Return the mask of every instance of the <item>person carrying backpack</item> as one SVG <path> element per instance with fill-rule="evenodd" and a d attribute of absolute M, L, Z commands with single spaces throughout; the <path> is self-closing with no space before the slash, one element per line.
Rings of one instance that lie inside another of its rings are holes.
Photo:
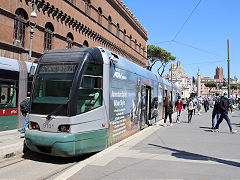
<path fill-rule="evenodd" d="M 165 110 L 165 115 L 163 127 L 164 127 L 168 126 L 166 124 L 167 118 L 169 115 L 170 126 L 173 126 L 172 119 L 173 109 L 173 105 L 172 101 L 169 100 L 169 96 L 167 96 L 165 100 L 164 106 Z"/>
<path fill-rule="evenodd" d="M 217 121 L 219 120 L 220 116 L 220 99 L 219 94 L 220 93 L 216 92 L 216 95 L 213 100 L 213 105 L 214 105 L 212 113 L 212 130 L 215 126 L 215 117 L 217 117 Z"/>
<path fill-rule="evenodd" d="M 22 114 L 25 118 L 24 124 L 23 125 L 20 131 L 20 133 L 25 133 L 25 130 L 28 124 L 29 120 L 29 109 L 30 99 L 29 95 L 30 97 L 30 92 L 28 92 L 28 97 L 27 97 L 21 101 L 20 105 L 20 109 Z"/>
<path fill-rule="evenodd" d="M 151 114 L 151 119 L 152 121 L 155 117 L 155 119 L 154 125 L 156 125 L 158 121 L 158 113 L 159 115 L 158 110 L 158 97 L 154 97 L 151 105 L 152 113 L 151 112 L 152 116 Z"/>
<path fill-rule="evenodd" d="M 238 130 L 233 130 L 232 127 L 230 117 L 229 119 L 228 114 L 229 104 L 230 106 L 228 98 L 227 93 L 226 94 L 225 92 L 223 97 L 221 97 L 219 107 L 221 116 L 220 114 L 220 116 L 219 121 L 218 119 L 217 123 L 212 131 L 215 132 L 220 132 L 218 131 L 219 127 L 219 126 L 223 120 L 224 119 L 226 120 L 229 127 L 230 133 L 236 133 L 237 131 Z"/>

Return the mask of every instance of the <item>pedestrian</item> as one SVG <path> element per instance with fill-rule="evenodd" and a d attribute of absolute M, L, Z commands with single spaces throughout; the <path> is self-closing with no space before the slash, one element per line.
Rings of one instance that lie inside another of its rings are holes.
<path fill-rule="evenodd" d="M 204 101 L 204 107 L 206 113 L 209 109 L 209 103 L 207 98 L 205 98 Z"/>
<path fill-rule="evenodd" d="M 180 96 L 178 96 L 178 99 L 175 104 L 177 112 L 177 118 L 176 122 L 179 123 L 180 123 L 180 118 L 181 112 L 183 105 L 183 103 Z"/>
<path fill-rule="evenodd" d="M 151 112 L 152 116 L 151 114 L 151 120 L 155 119 L 155 122 L 152 124 L 156 125 L 158 121 L 158 113 L 159 115 L 158 110 L 158 97 L 154 97 L 152 103 L 151 104 L 152 114 Z"/>
<path fill-rule="evenodd" d="M 182 98 L 183 105 L 183 109 L 185 112 L 187 105 L 187 98 Z"/>
<path fill-rule="evenodd" d="M 197 100 L 197 105 L 198 115 L 201 115 L 200 110 L 201 112 L 202 104 L 201 98 L 200 96 Z"/>
<path fill-rule="evenodd" d="M 191 123 L 192 115 L 193 115 L 194 105 L 193 98 L 191 97 L 189 98 L 188 109 L 188 123 Z"/>
<path fill-rule="evenodd" d="M 229 102 L 227 95 L 227 92 L 226 94 L 225 92 L 223 97 L 221 97 L 220 102 L 220 115 L 221 113 L 219 120 L 218 120 L 216 125 L 213 130 L 214 132 L 218 132 L 219 126 L 223 120 L 224 118 L 227 122 L 230 130 L 230 133 L 236 133 L 237 131 L 238 130 L 233 130 L 232 127 L 230 119 L 228 116 L 228 112 L 229 106 L 230 105 Z"/>
<path fill-rule="evenodd" d="M 220 99 L 219 94 L 220 93 L 216 92 L 215 97 L 213 99 L 213 104 L 212 119 L 212 129 L 214 129 L 215 125 L 215 117 L 217 118 L 217 122 L 219 120 L 220 116 Z"/>
<path fill-rule="evenodd" d="M 169 96 L 167 96 L 165 100 L 165 115 L 163 127 L 164 127 L 168 126 L 166 125 L 167 117 L 169 117 L 170 126 L 173 126 L 172 119 L 173 109 L 173 105 L 172 101 L 169 100 Z"/>
<path fill-rule="evenodd" d="M 23 125 L 20 131 L 20 133 L 25 133 L 25 130 L 28 124 L 29 120 L 29 112 L 30 96 L 30 92 L 28 92 L 27 95 L 27 97 L 21 101 L 20 105 L 20 109 L 22 114 L 25 118 L 24 124 Z"/>

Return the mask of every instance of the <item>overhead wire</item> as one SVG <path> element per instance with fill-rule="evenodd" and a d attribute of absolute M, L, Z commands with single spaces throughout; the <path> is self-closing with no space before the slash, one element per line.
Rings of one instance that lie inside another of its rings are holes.
<path fill-rule="evenodd" d="M 174 41 L 183 29 L 185 25 L 191 17 L 201 2 L 203 0 L 199 0 L 199 1 L 192 11 L 187 18 L 180 28 L 177 32 L 172 40 L 173 41 Z"/>

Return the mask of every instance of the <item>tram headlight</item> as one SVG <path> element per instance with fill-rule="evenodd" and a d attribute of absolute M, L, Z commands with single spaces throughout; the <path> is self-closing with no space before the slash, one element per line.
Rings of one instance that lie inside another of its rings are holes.
<path fill-rule="evenodd" d="M 70 125 L 63 125 L 59 126 L 59 131 L 61 132 L 65 132 L 69 133 L 70 131 Z"/>

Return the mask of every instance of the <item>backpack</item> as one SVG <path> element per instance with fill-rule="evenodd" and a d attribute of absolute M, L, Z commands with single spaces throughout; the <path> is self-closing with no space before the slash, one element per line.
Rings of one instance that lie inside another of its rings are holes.
<path fill-rule="evenodd" d="M 220 97 L 216 97 L 215 99 L 215 103 L 214 107 L 216 108 L 220 108 Z"/>
<path fill-rule="evenodd" d="M 27 112 L 28 114 L 29 108 L 29 103 L 28 99 L 24 99 L 20 104 L 20 109 L 23 116 L 26 116 Z"/>
<path fill-rule="evenodd" d="M 171 103 L 168 104 L 170 105 L 168 105 L 166 110 L 168 114 L 172 114 L 173 112 L 173 107 Z"/>

